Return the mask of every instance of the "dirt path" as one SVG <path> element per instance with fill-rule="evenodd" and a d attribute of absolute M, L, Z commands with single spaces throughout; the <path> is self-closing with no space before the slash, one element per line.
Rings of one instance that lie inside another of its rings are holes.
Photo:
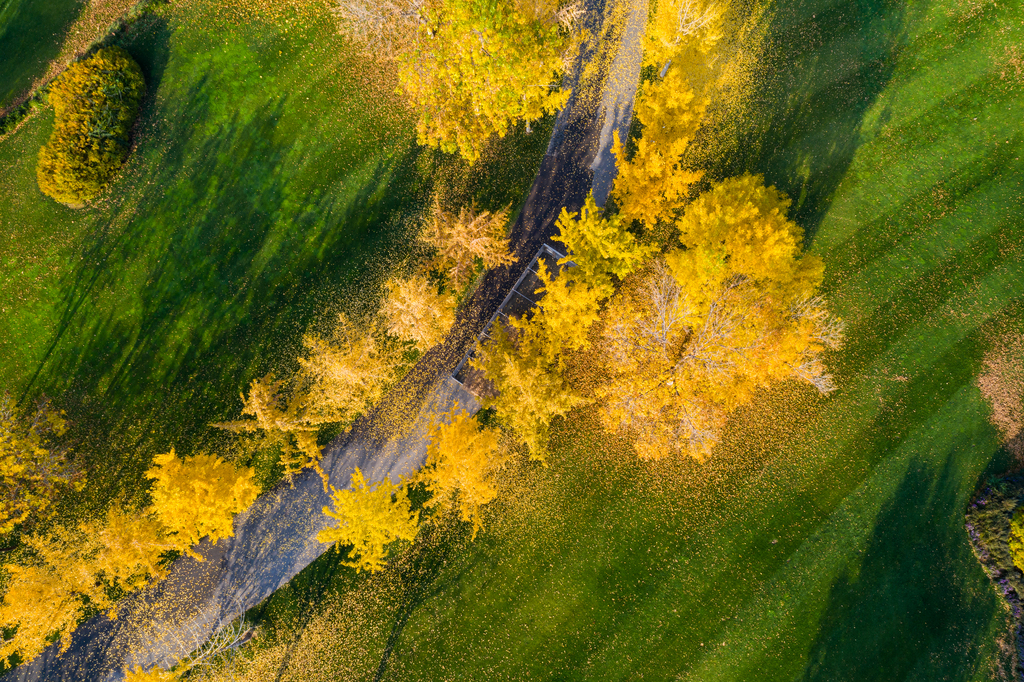
<path fill-rule="evenodd" d="M 322 466 L 334 487 L 347 488 L 353 469 L 358 466 L 370 480 L 395 479 L 418 468 L 425 458 L 427 429 L 455 404 L 470 413 L 480 409 L 473 396 L 450 377 L 453 370 L 539 248 L 555 234 L 555 221 L 562 208 L 578 209 L 592 188 L 599 203 L 603 204 L 614 177 L 614 158 L 610 152 L 613 131 L 628 132 L 639 75 L 642 34 L 647 12 L 647 0 L 593 0 L 588 17 L 594 40 L 579 54 L 572 98 L 557 120 L 549 148 L 527 200 L 509 236 L 520 263 L 488 272 L 469 304 L 463 307 L 445 343 L 429 352 L 367 418 L 325 449 Z M 284 483 L 259 498 L 249 510 L 235 518 L 236 537 L 201 546 L 202 563 L 185 556 L 175 563 L 167 580 L 128 599 L 115 622 L 101 614 L 77 628 L 69 649 L 61 655 L 54 644 L 35 660 L 13 670 L 4 679 L 18 682 L 120 680 L 126 664 L 169 667 L 203 643 L 218 627 L 265 599 L 328 549 L 314 538 L 327 521 L 320 509 L 330 502 L 317 475 L 308 470 L 296 477 L 293 488 Z"/>

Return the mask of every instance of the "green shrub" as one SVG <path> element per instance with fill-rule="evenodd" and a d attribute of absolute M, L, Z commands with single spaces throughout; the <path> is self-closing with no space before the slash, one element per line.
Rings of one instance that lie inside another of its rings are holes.
<path fill-rule="evenodd" d="M 56 113 L 54 130 L 48 142 L 40 151 L 37 169 L 37 181 L 41 191 L 61 203 L 73 207 L 79 207 L 97 197 L 122 166 L 129 152 L 129 132 L 137 116 L 145 84 L 140 68 L 126 51 L 115 46 L 101 49 L 91 56 L 70 66 L 51 86 L 48 98 Z"/>

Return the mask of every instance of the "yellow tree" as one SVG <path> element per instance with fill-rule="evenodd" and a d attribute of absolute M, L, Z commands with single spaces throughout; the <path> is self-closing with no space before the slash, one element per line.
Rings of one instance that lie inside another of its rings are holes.
<path fill-rule="evenodd" d="M 749 401 L 757 388 L 790 376 L 808 381 L 825 394 L 835 387 L 822 362 L 821 351 L 840 346 L 843 325 L 828 313 L 823 300 L 814 295 L 822 276 L 821 261 L 801 252 L 801 230 L 784 216 L 789 200 L 755 176 L 744 176 L 722 182 L 692 204 L 678 223 L 684 248 L 671 251 L 624 287 L 609 305 L 602 335 L 609 379 L 600 392 L 603 402 L 600 415 L 606 427 L 633 437 L 640 457 L 655 459 L 681 452 L 702 460 L 710 453 L 731 410 Z"/>
<path fill-rule="evenodd" d="M 417 128 L 421 144 L 429 144 L 450 152 L 458 152 L 470 162 L 475 161 L 490 136 L 502 136 L 519 120 L 528 124 L 562 107 L 570 94 L 557 86 L 557 73 L 563 68 L 563 54 L 570 44 L 570 30 L 576 12 L 551 0 L 340 0 L 337 13 L 343 32 L 366 48 L 371 55 L 397 61 L 399 82 L 418 117 Z"/>
<path fill-rule="evenodd" d="M 455 299 L 453 295 L 439 293 L 438 288 L 421 275 L 415 275 L 405 280 L 395 279 L 389 280 L 386 285 L 387 294 L 381 311 L 390 333 L 399 338 L 413 342 L 418 350 L 424 352 L 443 341 L 454 321 Z"/>
<path fill-rule="evenodd" d="M 558 221 L 559 235 L 553 239 L 564 244 L 570 255 L 558 261 L 559 273 L 550 272 L 545 262 L 539 266 L 544 295 L 537 312 L 529 319 L 511 320 L 511 331 L 499 327 L 480 348 L 474 363 L 495 386 L 498 395 L 485 400 L 485 404 L 495 407 L 500 421 L 528 446 L 531 458 L 542 459 L 546 456 L 550 420 L 556 416 L 563 416 L 586 400 L 571 389 L 562 374 L 565 354 L 588 347 L 590 327 L 598 320 L 601 302 L 613 294 L 616 280 L 625 276 L 650 256 L 655 247 L 640 245 L 618 217 L 604 215 L 590 195 L 579 212 L 562 211 Z"/>
<path fill-rule="evenodd" d="M 159 666 L 155 666 L 147 671 L 142 668 L 135 668 L 131 670 L 125 669 L 123 682 L 173 682 L 179 679 L 178 675 L 170 671 L 165 670 Z"/>
<path fill-rule="evenodd" d="M 643 127 L 643 134 L 632 157 L 627 160 L 624 147 L 616 130 L 613 149 L 617 162 L 617 175 L 614 185 L 614 194 L 620 205 L 621 215 L 628 220 L 640 220 L 649 230 L 663 220 L 671 220 L 674 211 L 687 197 L 691 186 L 703 176 L 702 172 L 683 167 L 682 156 L 699 129 L 708 105 L 708 99 L 697 96 L 686 80 L 682 66 L 673 64 L 663 79 L 647 86 L 636 102 L 636 117 Z"/>
<path fill-rule="evenodd" d="M 163 527 L 148 513 L 131 513 L 115 508 L 110 510 L 104 522 L 87 522 L 75 527 L 57 526 L 46 534 L 32 534 L 23 539 L 28 556 L 23 564 L 8 564 L 5 568 L 10 574 L 0 613 L 0 623 L 5 627 L 17 627 L 15 634 L 0 645 L 0 659 L 16 653 L 26 660 L 33 658 L 49 644 L 52 634 L 60 635 L 63 649 L 68 646 L 73 629 L 91 608 L 108 609 L 114 605 L 110 595 L 121 591 L 133 591 L 165 575 L 165 570 L 158 564 L 159 554 L 175 546 L 166 536 Z"/>
<path fill-rule="evenodd" d="M 246 467 L 238 469 L 214 456 L 201 454 L 184 460 L 177 457 L 173 451 L 154 457 L 154 465 L 147 472 L 147 476 L 155 481 L 153 489 L 153 511 L 178 549 L 195 558 L 202 559 L 193 549 L 205 536 L 213 542 L 217 542 L 220 538 L 233 536 L 233 516 L 248 508 L 256 498 L 259 492 L 253 481 L 253 470 Z"/>
<path fill-rule="evenodd" d="M 317 442 L 317 433 L 324 424 L 348 424 L 380 399 L 384 391 L 398 376 L 400 369 L 399 349 L 379 342 L 370 331 L 359 329 L 345 314 L 339 314 L 336 326 L 329 336 L 308 335 L 302 340 L 306 353 L 298 358 L 299 370 L 287 380 L 276 380 L 272 374 L 253 381 L 247 396 L 243 395 L 243 416 L 252 418 L 230 422 L 214 423 L 215 427 L 238 433 L 261 431 L 282 448 L 281 460 L 288 480 L 305 467 L 313 468 L 326 483 L 327 478 L 319 465 L 321 451 Z"/>
<path fill-rule="evenodd" d="M 477 211 L 472 207 L 461 207 L 457 213 L 448 212 L 441 207 L 440 200 L 436 198 L 433 209 L 421 232 L 421 240 L 436 251 L 435 266 L 446 273 L 453 289 L 461 289 L 468 284 L 479 262 L 485 268 L 491 268 L 515 262 L 508 249 L 508 242 L 505 231 L 509 216 L 507 208 L 497 212 Z"/>
<path fill-rule="evenodd" d="M 345 564 L 361 571 L 374 572 L 383 569 L 387 554 L 387 546 L 398 540 L 413 541 L 418 531 L 418 512 L 412 512 L 407 493 L 403 486 L 393 484 L 388 480 L 381 481 L 374 485 L 367 482 L 358 466 L 352 474 L 350 489 L 340 490 L 331 486 L 333 507 L 323 507 L 323 513 L 337 522 L 336 526 L 320 531 L 317 537 L 320 542 L 352 546 L 351 560 Z"/>
<path fill-rule="evenodd" d="M 415 479 L 423 482 L 432 495 L 426 506 L 449 502 L 457 503 L 462 521 L 473 524 L 473 538 L 481 528 L 480 508 L 493 500 L 497 494 L 495 477 L 508 458 L 508 452 L 500 446 L 499 431 L 481 426 L 472 416 L 464 412 L 457 413 L 453 411 L 432 429 L 426 462 Z"/>
<path fill-rule="evenodd" d="M 141 70 L 128 53 L 119 47 L 101 48 L 92 55 L 72 65 L 54 81 L 49 90 L 49 102 L 53 105 L 56 119 L 50 139 L 40 151 L 37 168 L 37 179 L 40 190 L 60 202 L 73 207 L 78 207 L 94 199 L 119 170 L 129 152 L 129 133 L 138 112 L 145 86 Z"/>
<path fill-rule="evenodd" d="M 46 400 L 39 401 L 34 409 L 20 410 L 6 391 L 0 397 L 0 534 L 10 533 L 19 524 L 46 511 L 62 489 L 82 487 L 81 475 L 69 459 L 67 449 L 59 443 L 67 428 L 63 413 L 56 409 Z"/>

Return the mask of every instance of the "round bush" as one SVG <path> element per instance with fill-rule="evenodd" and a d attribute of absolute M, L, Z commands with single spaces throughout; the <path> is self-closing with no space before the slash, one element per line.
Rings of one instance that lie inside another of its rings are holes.
<path fill-rule="evenodd" d="M 125 50 L 115 46 L 101 49 L 91 56 L 72 65 L 50 86 L 49 99 L 54 108 L 56 119 L 53 132 L 47 143 L 40 151 L 37 169 L 37 180 L 41 191 L 61 203 L 74 208 L 80 207 L 97 197 L 116 174 L 128 156 L 130 130 L 138 114 L 140 102 L 145 91 L 145 82 L 139 66 Z"/>

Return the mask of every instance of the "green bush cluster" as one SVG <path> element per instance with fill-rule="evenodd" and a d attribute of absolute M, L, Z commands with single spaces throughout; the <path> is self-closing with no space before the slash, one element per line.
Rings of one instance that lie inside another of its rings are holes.
<path fill-rule="evenodd" d="M 51 86 L 49 95 L 56 117 L 54 129 L 48 142 L 40 151 L 37 169 L 37 180 L 40 190 L 60 203 L 73 207 L 79 207 L 96 198 L 121 167 L 129 154 L 129 132 L 137 116 L 145 85 L 141 69 L 124 49 L 114 46 L 100 49 L 91 56 L 70 66 Z"/>

